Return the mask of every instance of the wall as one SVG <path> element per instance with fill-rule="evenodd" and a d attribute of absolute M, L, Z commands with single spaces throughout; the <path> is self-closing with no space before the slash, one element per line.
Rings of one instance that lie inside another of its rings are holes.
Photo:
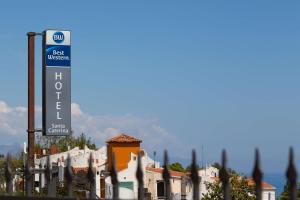
<path fill-rule="evenodd" d="M 128 166 L 128 164 L 131 158 L 131 153 L 138 155 L 140 151 L 140 143 L 138 142 L 133 142 L 131 143 L 109 143 L 107 147 L 108 168 L 110 171 L 112 164 L 112 154 L 114 153 L 115 156 L 116 166 L 117 171 L 120 171 L 127 168 Z"/>
<path fill-rule="evenodd" d="M 275 190 L 266 190 L 264 189 L 262 193 L 262 200 L 271 200 L 275 200 L 276 199 L 275 194 Z M 269 192 L 270 194 L 270 199 L 269 198 Z"/>
<path fill-rule="evenodd" d="M 100 197 L 100 180 L 101 170 L 105 170 L 106 154 L 107 151 L 105 146 L 96 150 L 92 150 L 86 147 L 85 149 L 80 149 L 77 147 L 66 152 L 55 154 L 49 156 L 51 164 L 52 163 L 57 163 L 59 167 L 60 166 L 65 167 L 67 163 L 67 158 L 69 154 L 71 158 L 71 166 L 75 168 L 88 167 L 90 155 L 92 152 L 93 158 L 93 166 L 96 167 L 96 195 Z M 39 169 L 39 164 L 42 164 L 43 168 L 47 165 L 47 158 L 46 156 L 35 160 L 35 167 Z M 45 174 L 41 174 L 41 183 L 42 187 L 44 187 L 46 183 Z M 39 174 L 35 174 L 35 180 L 39 182 Z"/>
<path fill-rule="evenodd" d="M 160 173 L 146 170 L 145 173 L 145 179 L 144 177 L 145 186 L 151 194 L 152 198 L 156 199 L 157 197 L 157 182 L 163 180 L 162 174 Z M 181 196 L 181 177 L 171 177 L 170 180 L 171 191 L 172 195 L 179 196 Z"/>

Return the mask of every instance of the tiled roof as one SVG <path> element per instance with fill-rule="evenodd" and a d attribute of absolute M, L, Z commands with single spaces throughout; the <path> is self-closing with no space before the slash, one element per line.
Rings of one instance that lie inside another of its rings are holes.
<path fill-rule="evenodd" d="M 132 136 L 127 135 L 123 133 L 121 134 L 116 136 L 106 141 L 108 143 L 115 143 L 113 142 L 120 143 L 129 143 L 136 142 L 141 143 L 142 141 Z"/>
<path fill-rule="evenodd" d="M 88 171 L 88 167 L 72 167 L 73 173 L 77 174 L 78 173 L 81 171 L 85 172 L 86 174 Z"/>
<path fill-rule="evenodd" d="M 266 190 L 272 190 L 277 189 L 275 187 L 266 182 L 262 182 L 262 188 Z M 248 181 L 248 184 L 250 186 L 255 186 L 255 183 L 253 179 L 251 178 L 246 180 Z"/>
<path fill-rule="evenodd" d="M 180 177 L 185 176 L 185 173 L 176 171 L 169 170 L 171 178 L 172 177 Z M 163 172 L 163 168 L 158 168 L 146 167 L 146 170 L 149 171 L 158 173 L 162 174 Z"/>
<path fill-rule="evenodd" d="M 276 188 L 268 183 L 266 182 L 262 182 L 262 189 L 267 190 L 275 190 Z M 252 178 L 248 178 L 247 180 L 248 186 L 253 186 L 254 188 L 255 184 L 255 183 L 253 179 Z M 211 177 L 212 180 L 216 181 L 220 181 L 220 178 L 218 177 Z"/>
<path fill-rule="evenodd" d="M 212 180 L 216 181 L 220 181 L 220 178 L 218 177 L 210 177 Z"/>

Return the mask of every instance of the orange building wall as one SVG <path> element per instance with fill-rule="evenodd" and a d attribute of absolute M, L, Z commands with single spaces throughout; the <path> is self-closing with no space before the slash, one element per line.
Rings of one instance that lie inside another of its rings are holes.
<path fill-rule="evenodd" d="M 108 169 L 111 170 L 112 162 L 112 154 L 113 152 L 115 156 L 116 166 L 117 171 L 120 171 L 127 168 L 128 167 L 128 163 L 130 160 L 130 154 L 133 153 L 137 155 L 140 151 L 140 143 L 136 142 L 132 143 L 108 143 L 107 149 L 108 159 Z"/>

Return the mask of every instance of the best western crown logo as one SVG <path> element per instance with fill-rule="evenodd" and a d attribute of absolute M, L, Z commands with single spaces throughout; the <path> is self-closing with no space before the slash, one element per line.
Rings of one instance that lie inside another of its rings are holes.
<path fill-rule="evenodd" d="M 47 30 L 46 33 L 45 37 L 46 41 L 45 50 L 45 62 L 46 66 L 51 66 L 70 67 L 71 65 L 71 54 L 70 35 L 70 31 L 51 30 Z"/>
<path fill-rule="evenodd" d="M 55 32 L 53 35 L 53 41 L 57 43 L 62 43 L 64 40 L 64 34 L 62 32 L 58 31 L 59 32 Z"/>

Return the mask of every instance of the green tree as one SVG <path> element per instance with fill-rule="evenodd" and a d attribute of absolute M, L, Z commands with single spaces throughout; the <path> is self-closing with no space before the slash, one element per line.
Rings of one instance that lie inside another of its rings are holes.
<path fill-rule="evenodd" d="M 234 174 L 239 175 L 239 173 L 236 171 L 230 168 L 227 168 L 228 173 L 230 174 Z M 218 162 L 214 162 L 216 163 L 212 164 L 212 167 L 214 167 L 218 169 L 219 171 L 222 167 Z M 240 174 L 241 175 L 243 176 L 244 175 Z"/>
<path fill-rule="evenodd" d="M 187 172 L 190 172 L 192 167 L 192 164 L 190 164 L 186 167 L 185 171 Z M 202 169 L 198 166 L 200 165 L 197 165 L 197 169 Z"/>
<path fill-rule="evenodd" d="M 52 145 L 56 145 L 58 148 L 60 152 L 62 152 L 67 151 L 70 146 L 71 149 L 78 146 L 81 150 L 82 149 L 86 146 L 91 149 L 96 149 L 96 147 L 95 143 L 92 142 L 90 137 L 87 137 L 85 133 L 82 133 L 77 137 L 72 134 L 67 136 L 59 136 L 61 137 L 55 136 L 41 136 L 37 137 L 37 142 L 35 148 L 38 149 L 44 148 L 48 148 Z"/>
<path fill-rule="evenodd" d="M 214 167 L 220 170 L 221 169 L 221 165 L 217 162 L 216 161 L 213 165 L 212 163 L 212 167 Z"/>
<path fill-rule="evenodd" d="M 255 191 L 253 187 L 249 186 L 246 177 L 240 175 L 236 173 L 232 173 L 230 178 L 231 190 L 231 196 L 232 200 L 255 200 L 256 196 L 255 195 Z M 208 193 L 204 195 L 203 200 L 219 200 L 223 199 L 222 185 L 220 181 L 217 181 L 213 183 L 205 183 L 208 190 Z"/>
<path fill-rule="evenodd" d="M 11 154 L 10 157 L 10 167 L 12 171 L 13 174 L 17 174 L 15 173 L 21 174 L 21 169 L 23 169 L 23 160 L 24 154 L 22 153 L 18 153 L 20 154 Z M 0 156 L 0 165 L 1 173 L 4 173 L 4 170 L 7 163 L 7 157 L 4 157 L 4 155 L 2 156 Z M 5 176 L 3 175 L 1 176 L 0 177 L 0 194 L 1 194 L 5 193 L 6 189 L 7 188 L 3 187 L 5 182 Z M 19 190 L 20 189 L 16 187 L 17 193 Z"/>
<path fill-rule="evenodd" d="M 284 187 L 284 190 L 281 194 L 279 198 L 279 200 L 289 200 L 289 190 L 288 192 L 289 185 L 287 181 Z M 298 183 L 297 194 L 297 199 L 298 199 L 300 200 L 300 187 L 299 189 L 300 183 Z"/>
<path fill-rule="evenodd" d="M 91 138 L 89 137 L 88 139 L 87 137 L 83 132 L 79 137 L 75 139 L 75 145 L 82 149 L 86 146 L 91 149 L 96 149 L 96 145 L 95 144 L 91 142 Z"/>
<path fill-rule="evenodd" d="M 17 169 L 23 168 L 23 160 L 24 154 L 22 153 L 18 153 L 20 154 L 16 154 L 10 155 L 10 166 L 13 171 L 15 171 Z M 1 157 L 0 158 L 0 169 L 4 169 L 7 161 L 7 157 L 3 157 L 5 156 Z"/>
<path fill-rule="evenodd" d="M 170 164 L 169 167 L 170 170 L 181 172 L 185 172 L 185 170 L 181 163 L 177 162 Z"/>

